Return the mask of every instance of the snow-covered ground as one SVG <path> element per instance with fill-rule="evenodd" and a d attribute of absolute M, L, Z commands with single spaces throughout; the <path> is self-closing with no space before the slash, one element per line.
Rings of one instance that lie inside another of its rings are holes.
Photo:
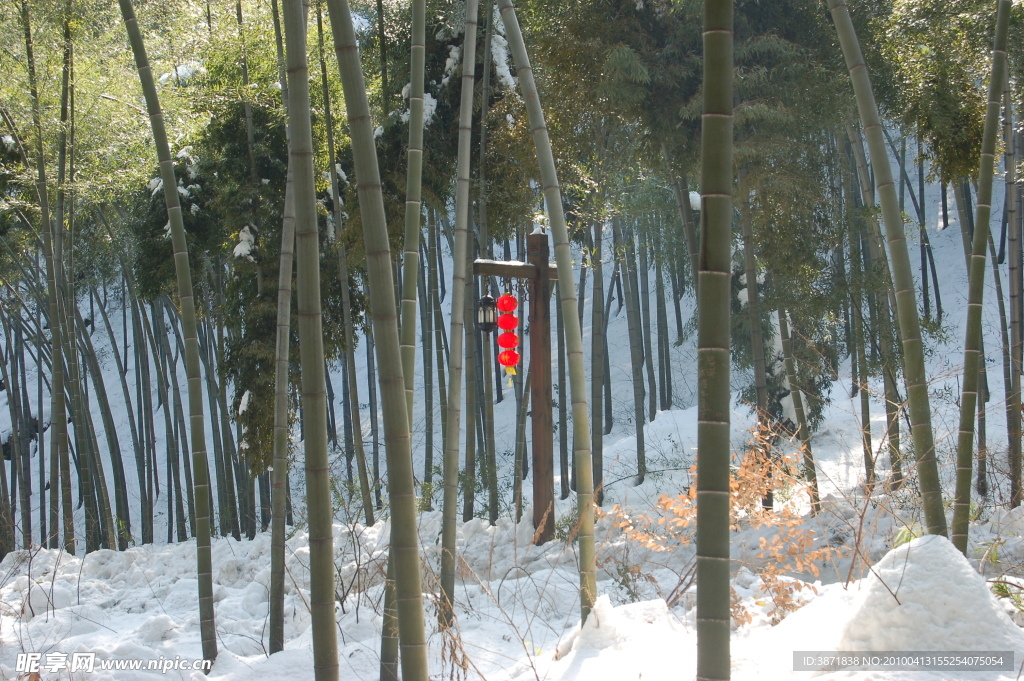
<path fill-rule="evenodd" d="M 995 502 L 1008 496 L 1004 474 L 995 475 L 991 500 L 977 500 L 967 560 L 941 538 L 921 537 L 914 480 L 894 494 L 864 495 L 858 402 L 849 396 L 849 363 L 841 367 L 822 426 L 812 441 L 824 498 L 822 513 L 810 517 L 804 492 L 795 482 L 777 493 L 778 508 L 789 507 L 797 520 L 764 527 L 753 514 L 739 517 L 732 544 L 737 620 L 732 645 L 734 679 L 1015 679 L 1024 659 L 1020 598 L 993 596 L 994 590 L 1017 597 L 1016 575 L 1024 564 L 1024 512 L 1003 510 Z M 496 527 L 479 518 L 459 525 L 456 628 L 442 632 L 435 623 L 441 518 L 438 510 L 421 513 L 420 531 L 432 678 L 481 678 L 493 681 L 688 679 L 695 676 L 696 646 L 692 543 L 672 543 L 663 551 L 620 527 L 627 516 L 635 528 L 666 513 L 657 503 L 662 495 L 685 495 L 691 487 L 696 438 L 694 337 L 672 348 L 676 406 L 646 426 L 648 476 L 636 487 L 628 343 L 624 310 L 612 319 L 609 334 L 615 425 L 604 446 L 607 514 L 597 521 L 599 601 L 583 629 L 579 628 L 577 551 L 570 535 L 574 497 L 556 502 L 560 538 L 541 547 L 533 546 L 529 507 L 518 526 L 509 517 L 515 406 L 512 398 L 496 406 L 496 433 L 504 509 Z M 202 673 L 181 668 L 200 657 L 194 542 L 77 555 L 42 549 L 12 553 L 0 565 L 0 679 L 25 679 L 16 668 L 18 653 L 57 654 L 44 662 L 95 652 L 95 671 L 44 670 L 41 679 L 200 679 Z M 269 533 L 250 541 L 219 538 L 212 545 L 219 655 L 209 678 L 227 681 L 312 680 L 307 533 L 300 522 L 288 537 L 284 652 L 268 657 Z M 389 531 L 386 519 L 364 528 L 342 498 L 335 527 L 338 637 L 342 680 L 377 679 L 383 568 Z M 966 296 L 966 275 L 958 224 L 939 232 L 937 187 L 928 187 L 929 229 L 941 276 L 945 335 L 929 339 L 932 406 L 942 477 L 951 495 Z M 873 671 L 794 671 L 800 659 L 835 651 L 1013 652 L 1011 669 L 968 672 L 958 667 L 902 672 L 880 659 Z M 986 308 L 990 391 L 988 434 L 993 469 L 1005 471 L 1005 437 L 995 304 Z M 732 427 L 734 452 L 744 451 L 752 423 L 748 408 L 736 402 Z M 806 565 L 780 564 L 770 547 L 778 539 L 783 552 L 802 541 Z M 98 669 L 103 661 L 157 660 L 169 670 Z M 873 443 L 881 451 L 885 410 L 872 385 Z M 423 472 L 423 406 L 420 400 L 414 421 L 415 470 Z M 365 353 L 360 345 L 357 372 L 362 390 L 364 428 L 368 428 Z M 305 516 L 302 479 L 292 479 L 297 519 Z M 112 389 L 116 424 L 127 433 L 125 409 Z M 0 399 L 0 434 L 10 430 L 5 392 Z M 102 329 L 93 336 L 101 355 L 108 345 Z M 156 537 L 165 537 L 166 519 L 158 510 Z M 1001 184 L 996 184 L 994 216 L 1002 209 Z M 334 465 L 339 478 L 345 468 L 339 452 Z M 118 385 L 111 360 L 107 385 Z M 882 479 L 889 462 L 878 456 Z M 737 374 L 734 389 L 747 380 Z M 987 296 L 994 302 L 990 275 Z"/>

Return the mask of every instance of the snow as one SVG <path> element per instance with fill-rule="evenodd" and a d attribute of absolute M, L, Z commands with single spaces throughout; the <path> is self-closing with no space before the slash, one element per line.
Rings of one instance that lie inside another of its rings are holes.
<path fill-rule="evenodd" d="M 701 196 L 699 192 L 691 190 L 689 193 L 689 197 L 691 209 L 695 211 L 700 211 L 702 207 Z"/>
<path fill-rule="evenodd" d="M 253 262 L 255 261 L 251 253 L 255 245 L 255 237 L 253 233 L 250 229 L 250 226 L 246 225 L 242 229 L 239 234 L 239 242 L 233 250 L 233 256 L 237 258 L 244 258 Z"/>
<path fill-rule="evenodd" d="M 423 123 L 425 127 L 429 125 L 432 120 L 437 108 L 437 100 L 428 92 L 424 92 L 423 99 Z M 407 108 L 399 114 L 400 120 L 405 123 L 409 122 L 411 115 L 411 111 Z M 403 97 L 408 97 L 408 92 L 403 89 Z M 406 89 L 410 88 L 407 84 Z"/>
<path fill-rule="evenodd" d="M 492 37 L 491 47 L 492 57 L 495 69 L 495 75 L 501 87 L 508 90 L 515 91 L 517 87 L 517 80 L 512 73 L 509 64 L 510 57 L 508 49 L 508 42 L 504 36 L 496 32 Z"/>
<path fill-rule="evenodd" d="M 432 121 L 436 111 L 438 103 L 436 99 L 428 92 L 424 92 L 424 125 L 427 126 Z"/>
<path fill-rule="evenodd" d="M 865 578 L 849 585 L 837 584 L 825 587 L 817 598 L 761 637 L 764 646 L 757 656 L 781 664 L 791 660 L 794 641 L 802 650 L 858 652 L 876 651 L 1013 651 L 1017 662 L 1024 660 L 1024 634 L 994 598 L 984 579 L 959 551 L 944 537 L 926 536 L 894 548 L 872 568 Z M 1007 679 L 1016 678 L 1016 669 L 1003 675 L 993 672 L 958 672 L 949 676 L 939 672 L 907 671 L 886 671 L 886 679 L 967 678 Z M 823 678 L 846 678 L 855 672 L 835 672 Z"/>
<path fill-rule="evenodd" d="M 177 66 L 172 72 L 167 72 L 161 75 L 158 80 L 160 85 L 164 85 L 174 77 L 183 85 L 188 84 L 188 80 L 194 75 L 202 75 L 206 73 L 206 69 L 198 62 L 194 61 L 190 61 Z"/>
<path fill-rule="evenodd" d="M 462 645 L 484 677 L 522 681 L 538 678 L 587 681 L 692 678 L 696 664 L 693 598 L 671 608 L 661 597 L 614 605 L 611 594 L 602 593 L 582 630 L 578 624 L 559 636 L 573 610 L 572 553 L 531 546 L 529 522 L 515 526 L 503 518 L 494 529 L 478 518 L 460 526 L 460 547 L 469 577 L 461 595 Z M 818 596 L 776 626 L 755 626 L 734 642 L 734 679 L 754 681 L 770 670 L 771 679 L 806 678 L 807 673 L 791 670 L 795 651 L 1013 651 L 1018 661 L 1024 653 L 1024 634 L 999 605 L 974 567 L 943 537 L 925 536 L 892 549 L 859 581 L 822 587 Z M 100 659 L 199 659 L 200 645 L 195 600 L 195 544 L 133 547 L 124 552 L 101 550 L 76 558 L 55 550 L 20 551 L 2 562 L 0 674 L 13 675 L 15 653 L 24 649 L 64 653 L 95 652 Z M 285 614 L 286 651 L 267 659 L 261 645 L 268 609 L 270 535 L 263 533 L 253 540 L 216 539 L 213 544 L 214 591 L 222 649 L 210 680 L 271 681 L 287 670 L 290 679 L 312 679 L 308 603 L 308 537 L 298 531 L 288 540 Z M 335 525 L 340 587 L 354 584 L 379 598 L 387 523 L 369 527 Z M 374 679 L 380 620 L 366 599 L 360 606 L 350 594 L 339 611 L 342 678 Z M 841 671 L 815 675 L 825 679 L 1013 679 L 1015 672 L 889 672 L 884 673 Z M 436 512 L 423 515 L 421 538 L 439 530 L 440 514 Z M 140 674 L 134 678 L 202 678 L 177 669 L 166 676 Z M 116 673 L 98 672 L 89 679 L 117 679 Z M 431 624 L 431 640 L 438 646 L 442 637 Z M 438 548 L 427 543 L 424 552 L 436 559 Z"/>
<path fill-rule="evenodd" d="M 1024 634 L 996 602 L 985 581 L 960 552 L 945 537 L 925 536 L 898 547 L 889 552 L 856 587 L 845 590 L 837 587 L 807 607 L 805 613 L 779 630 L 779 635 L 785 635 L 791 629 L 808 629 L 816 632 L 810 649 L 859 651 L 888 650 L 985 650 L 1024 649 Z M 841 613 L 840 617 L 820 621 L 824 612 Z M 971 612 L 962 612 L 964 603 L 971 603 Z M 829 631 L 829 625 L 842 624 L 835 632 Z"/>
<path fill-rule="evenodd" d="M 502 488 L 502 514 L 494 527 L 481 517 L 457 524 L 456 633 L 439 632 L 435 616 L 441 518 L 438 491 L 419 522 L 431 675 L 448 679 L 453 655 L 464 657 L 467 678 L 494 681 L 609 681 L 694 678 L 696 661 L 696 592 L 690 577 L 694 556 L 693 542 L 672 544 L 663 552 L 629 538 L 618 525 L 621 518 L 658 520 L 657 500 L 690 490 L 697 439 L 695 344 L 692 334 L 670 348 L 675 370 L 675 404 L 646 425 L 648 474 L 644 484 L 634 485 L 636 457 L 625 311 L 612 304 L 608 339 L 615 424 L 604 442 L 606 514 L 597 520 L 598 600 L 584 627 L 579 626 L 577 545 L 567 535 L 576 499 L 555 499 L 560 538 L 539 547 L 532 545 L 532 481 L 523 481 L 524 522 L 512 521 L 508 488 Z M 994 581 L 1022 584 L 1013 566 L 1024 564 L 1024 509 L 1009 510 L 979 499 L 966 559 L 941 537 L 914 538 L 922 525 L 914 488 L 865 495 L 858 398 L 851 396 L 849 361 L 840 365 L 821 428 L 811 437 L 822 493 L 822 512 L 810 517 L 806 492 L 794 481 L 777 495 L 778 508 L 788 506 L 817 548 L 835 548 L 810 570 L 784 569 L 783 582 L 793 588 L 793 607 L 779 610 L 764 572 L 763 543 L 784 537 L 782 528 L 758 525 L 750 514 L 737 518 L 731 542 L 735 599 L 750 619 L 733 627 L 732 677 L 740 681 L 807 679 L 873 681 L 1010 680 L 1017 671 L 793 671 L 795 651 L 1013 651 L 1016 666 L 1024 659 L 1023 617 L 1013 599 L 993 596 Z M 159 498 L 155 532 L 158 542 L 118 552 L 102 550 L 76 556 L 40 547 L 10 553 L 0 565 L 0 678 L 18 678 L 17 653 L 96 653 L 100 660 L 192 661 L 200 658 L 195 541 L 166 545 L 166 497 Z M 266 655 L 271 536 L 260 532 L 253 541 L 215 538 L 211 547 L 219 655 L 209 678 L 198 671 L 94 671 L 88 679 L 263 681 L 313 681 L 309 601 L 309 539 L 305 527 L 301 454 L 291 465 L 297 525 L 287 530 L 284 652 Z M 358 508 L 341 490 L 334 527 L 340 679 L 377 679 L 384 567 L 390 526 L 386 517 L 369 528 L 356 521 Z M 955 441 L 966 277 L 956 211 L 950 211 L 950 229 L 938 233 L 938 187 L 929 184 L 927 196 L 932 244 L 940 271 L 947 333 L 927 339 L 939 468 L 948 492 L 955 472 L 949 442 Z M 511 479 L 515 402 L 507 395 L 495 409 L 498 464 L 503 485 Z M 874 379 L 869 387 L 874 448 L 881 480 L 889 473 L 882 385 Z M 754 419 L 735 394 L 750 378 L 736 370 L 730 440 L 735 452 L 746 449 Z M 413 436 L 417 473 L 422 474 L 425 412 L 417 399 Z M 993 458 L 1004 456 L 1005 424 L 993 416 L 988 423 Z M 1002 372 L 990 370 L 991 412 L 997 413 L 1002 393 Z M 236 257 L 248 257 L 255 238 L 246 226 L 235 248 Z M 6 392 L 0 392 L 0 434 L 11 433 Z M 110 391 L 118 432 L 127 430 L 126 409 Z M 360 346 L 355 376 L 366 387 L 366 359 Z M 94 336 L 100 358 L 109 357 L 109 342 L 102 331 Z M 365 392 L 357 431 L 369 439 Z M 590 299 L 584 298 L 584 344 L 589 347 Z M 109 358 L 104 364 L 108 388 L 120 381 Z M 987 306 L 985 323 L 995 339 L 995 310 Z M 137 482 L 127 477 L 130 503 L 137 509 Z M 792 457 L 798 444 L 782 440 L 778 446 Z M 684 296 L 684 316 L 693 314 L 692 298 Z M 998 184 L 992 214 L 1002 209 Z M 344 463 L 339 461 L 332 472 L 342 481 Z M 163 419 L 156 419 L 157 440 L 163 437 Z M 257 398 L 242 396 L 240 412 Z M 165 462 L 158 461 L 157 473 L 165 480 Z M 78 509 L 75 523 L 83 528 L 84 512 Z M 331 367 L 335 387 L 340 384 L 337 367 Z M 30 362 L 27 385 L 36 386 Z M 919 254 L 910 248 L 916 273 Z M 155 177 L 149 191 L 163 188 Z M 179 363 L 177 381 L 186 385 Z M 127 376 L 134 393 L 134 371 Z"/>
<path fill-rule="evenodd" d="M 446 61 L 441 82 L 442 87 L 446 86 L 454 75 L 460 63 L 461 57 L 461 48 L 457 46 L 451 46 L 449 49 L 449 55 Z"/>
<path fill-rule="evenodd" d="M 238 410 L 238 415 L 242 415 L 247 411 L 249 404 L 251 396 L 251 391 L 246 390 L 243 394 L 240 400 Z"/>

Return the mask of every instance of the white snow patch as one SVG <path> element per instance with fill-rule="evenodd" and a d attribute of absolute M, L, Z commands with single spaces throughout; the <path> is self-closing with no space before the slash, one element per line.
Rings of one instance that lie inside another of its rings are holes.
<path fill-rule="evenodd" d="M 424 126 L 427 126 L 432 120 L 436 111 L 438 102 L 429 92 L 425 92 L 424 95 L 423 105 L 424 111 Z"/>
<path fill-rule="evenodd" d="M 503 88 L 509 90 L 515 90 L 517 82 L 511 71 L 509 63 L 510 56 L 508 49 L 508 43 L 504 36 L 495 33 L 492 37 L 491 51 L 497 79 Z"/>
<path fill-rule="evenodd" d="M 691 209 L 695 211 L 700 211 L 702 206 L 701 201 L 701 196 L 699 192 L 691 190 L 689 193 L 689 197 Z"/>
<path fill-rule="evenodd" d="M 242 229 L 239 234 L 240 241 L 235 247 L 233 251 L 233 256 L 237 258 L 245 258 L 254 262 L 251 252 L 255 244 L 255 238 L 253 233 L 250 229 L 250 225 L 245 225 Z"/>
<path fill-rule="evenodd" d="M 1024 632 L 1014 624 L 989 590 L 985 580 L 944 536 L 927 535 L 897 547 L 884 556 L 863 579 L 845 588 L 841 583 L 824 587 L 818 597 L 760 637 L 758 652 L 762 668 L 776 668 L 785 661 L 785 668 L 792 669 L 793 650 L 844 651 L 983 651 L 1013 650 L 1018 661 L 1024 648 Z M 943 673 L 914 671 L 874 676 L 867 672 L 836 672 L 836 678 L 887 679 L 940 679 L 963 678 L 1012 679 L 1015 671 L 1002 676 L 997 673 L 973 674 L 961 672 L 954 677 Z"/>
<path fill-rule="evenodd" d="M 185 85 L 192 76 L 197 74 L 201 75 L 206 73 L 206 69 L 198 62 L 194 61 L 190 61 L 177 66 L 173 71 L 162 74 L 158 80 L 161 85 L 165 85 L 172 77 L 176 75 L 176 80 Z"/>
<path fill-rule="evenodd" d="M 446 86 L 455 73 L 460 63 L 461 57 L 461 48 L 458 46 L 450 46 L 449 55 L 446 61 L 441 82 L 442 87 Z"/>
<path fill-rule="evenodd" d="M 240 401 L 238 410 L 238 414 L 240 415 L 246 412 L 248 408 L 251 395 L 251 392 L 247 390 L 244 393 Z"/>

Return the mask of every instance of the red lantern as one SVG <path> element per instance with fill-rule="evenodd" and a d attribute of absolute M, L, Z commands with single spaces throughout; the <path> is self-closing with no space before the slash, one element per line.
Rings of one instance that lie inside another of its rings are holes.
<path fill-rule="evenodd" d="M 520 354 L 514 350 L 508 349 L 499 353 L 498 360 L 501 365 L 506 367 L 507 373 L 515 374 L 514 368 L 518 363 L 520 359 Z"/>
<path fill-rule="evenodd" d="M 497 336 L 497 343 L 499 347 L 507 349 L 513 349 L 518 346 L 520 340 L 517 334 L 510 331 L 507 331 Z"/>
<path fill-rule="evenodd" d="M 510 331 L 517 328 L 519 323 L 519 318 L 515 315 L 510 313 L 506 313 L 498 316 L 497 323 L 498 327 L 505 331 Z"/>
<path fill-rule="evenodd" d="M 519 319 L 514 313 L 518 305 L 518 300 L 510 294 L 506 293 L 498 298 L 496 302 L 496 309 L 503 313 L 497 319 L 497 326 L 504 331 L 497 339 L 499 347 L 505 348 L 498 356 L 499 364 L 505 367 L 505 371 L 508 376 L 511 386 L 511 378 L 516 372 L 515 368 L 520 360 L 520 354 L 514 349 L 519 343 L 519 336 L 512 331 L 518 328 Z"/>
<path fill-rule="evenodd" d="M 497 309 L 501 312 L 512 312 L 516 309 L 518 302 L 516 298 L 510 294 L 504 294 L 497 299 L 496 304 Z"/>

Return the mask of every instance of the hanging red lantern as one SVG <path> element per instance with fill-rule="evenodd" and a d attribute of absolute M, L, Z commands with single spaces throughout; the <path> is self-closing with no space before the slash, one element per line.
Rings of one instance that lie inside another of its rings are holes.
<path fill-rule="evenodd" d="M 506 313 L 515 311 L 518 304 L 518 302 L 516 298 L 510 294 L 506 293 L 497 299 L 496 304 L 498 311 Z"/>
<path fill-rule="evenodd" d="M 511 313 L 506 313 L 498 316 L 497 323 L 499 328 L 505 331 L 511 331 L 519 326 L 519 318 L 515 315 Z"/>
<path fill-rule="evenodd" d="M 518 335 L 510 331 L 506 331 L 506 332 L 499 334 L 497 338 L 497 343 L 499 347 L 506 349 L 513 349 L 517 347 L 519 343 L 519 339 Z"/>
<path fill-rule="evenodd" d="M 502 313 L 497 320 L 497 326 L 504 331 L 497 339 L 499 347 L 505 348 L 498 356 L 499 364 L 505 367 L 505 371 L 508 376 L 511 385 L 512 376 L 516 374 L 516 367 L 520 360 L 520 355 L 515 349 L 519 343 L 519 336 L 512 331 L 518 328 L 519 319 L 514 313 L 518 305 L 518 300 L 507 292 L 496 300 L 496 309 Z"/>
<path fill-rule="evenodd" d="M 520 355 L 516 350 L 508 349 L 499 353 L 498 358 L 499 363 L 506 368 L 506 373 L 512 374 L 516 373 L 514 367 L 517 365 L 520 359 Z"/>

